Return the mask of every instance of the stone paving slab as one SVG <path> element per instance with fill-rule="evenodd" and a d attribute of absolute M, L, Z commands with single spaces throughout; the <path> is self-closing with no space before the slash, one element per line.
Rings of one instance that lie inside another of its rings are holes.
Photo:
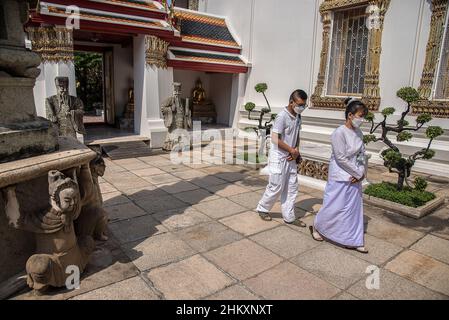
<path fill-rule="evenodd" d="M 422 254 L 429 256 L 444 263 L 449 264 L 449 241 L 432 235 L 428 235 L 411 247 L 411 249 Z"/>
<path fill-rule="evenodd" d="M 347 290 L 348 293 L 362 300 L 425 300 L 448 299 L 445 296 L 424 287 L 418 284 L 397 275 L 384 269 L 380 269 L 380 277 L 379 290 L 374 289 L 368 290 L 366 284 L 366 278 L 361 280 Z"/>
<path fill-rule="evenodd" d="M 194 190 L 180 193 L 174 194 L 175 197 L 182 201 L 191 205 L 209 201 L 214 200 L 220 199 L 220 197 L 209 192 L 203 189 L 198 189 Z"/>
<path fill-rule="evenodd" d="M 138 169 L 130 170 L 132 173 L 140 177 L 146 177 L 156 175 L 165 174 L 165 172 L 157 168 L 148 166 L 147 167 L 142 169 Z"/>
<path fill-rule="evenodd" d="M 208 297 L 207 296 L 207 300 L 220 300 L 224 301 L 229 300 L 242 300 L 247 301 L 260 300 L 260 298 L 256 295 L 252 293 L 242 286 L 240 285 L 234 285 L 232 286 L 227 288 L 223 290 Z"/>
<path fill-rule="evenodd" d="M 222 197 L 228 197 L 242 193 L 245 193 L 249 191 L 249 190 L 239 186 L 232 184 L 223 184 L 225 185 L 212 186 L 208 188 L 209 191 L 213 193 Z"/>
<path fill-rule="evenodd" d="M 149 200 L 157 198 L 163 196 L 168 196 L 169 194 L 163 190 L 154 185 L 150 185 L 142 188 L 137 188 L 129 189 L 123 192 L 123 194 L 127 196 L 130 200 L 134 201 L 141 200 Z"/>
<path fill-rule="evenodd" d="M 109 215 L 109 219 L 113 222 L 118 221 L 129 219 L 149 214 L 141 208 L 132 203 L 123 203 L 125 204 L 120 204 L 112 206 L 106 208 Z"/>
<path fill-rule="evenodd" d="M 156 213 L 152 216 L 161 223 L 168 229 L 171 231 L 174 231 L 193 226 L 203 223 L 211 221 L 209 217 L 190 207 L 183 208 L 175 209 Z"/>
<path fill-rule="evenodd" d="M 204 254 L 208 260 L 212 261 L 213 263 L 239 280 L 243 280 L 258 274 L 280 263 L 282 259 L 268 250 L 247 239 L 244 239 L 219 248 Z"/>
<path fill-rule="evenodd" d="M 101 190 L 101 193 L 104 194 L 112 192 L 116 192 L 118 191 L 114 186 L 107 182 L 102 182 L 104 183 L 99 183 L 99 186 Z"/>
<path fill-rule="evenodd" d="M 121 244 L 123 244 L 167 232 L 169 230 L 158 222 L 156 219 L 149 215 L 139 217 L 120 221 L 115 223 L 109 224 L 109 229 L 114 235 Z"/>
<path fill-rule="evenodd" d="M 162 212 L 163 211 L 175 209 L 182 208 L 187 206 L 187 204 L 171 195 L 165 196 L 151 197 L 146 197 L 135 201 L 136 204 L 147 212 L 150 213 Z"/>
<path fill-rule="evenodd" d="M 378 219 L 373 218 L 368 220 L 368 223 L 366 232 L 371 235 L 396 245 L 403 247 L 407 247 L 411 245 L 423 237 L 424 233 L 418 231 L 412 230 Z"/>
<path fill-rule="evenodd" d="M 175 234 L 196 250 L 200 252 L 206 252 L 242 239 L 242 235 L 230 229 L 219 223 L 215 222 L 209 222 L 211 223 L 206 223 L 192 227 L 178 231 Z"/>
<path fill-rule="evenodd" d="M 221 223 L 238 232 L 246 236 L 252 235 L 266 230 L 271 229 L 279 225 L 279 223 L 275 221 L 266 221 L 262 220 L 256 212 L 252 211 L 248 211 L 243 213 L 222 219 L 220 221 Z"/>
<path fill-rule="evenodd" d="M 108 211 L 107 207 L 113 206 L 121 204 L 125 204 L 130 202 L 130 199 L 123 195 L 121 192 L 117 191 L 118 192 L 113 192 L 105 194 L 102 195 L 103 201 L 103 207 Z"/>
<path fill-rule="evenodd" d="M 294 258 L 290 260 L 303 269 L 323 279 L 341 289 L 345 289 L 347 288 L 365 276 L 367 268 L 371 264 L 347 253 L 343 252 L 328 244 L 324 244 L 316 248 Z"/>
<path fill-rule="evenodd" d="M 250 237 L 254 241 L 260 245 L 274 252 L 287 259 L 294 257 L 304 252 L 314 248 L 320 245 L 318 242 L 312 240 L 312 238 L 305 235 L 285 226 L 281 226 L 274 229 L 269 230 Z"/>
<path fill-rule="evenodd" d="M 158 290 L 163 294 L 165 298 L 171 300 L 176 299 L 189 300 L 200 299 L 210 295 L 233 284 L 236 281 L 222 272 L 209 262 L 199 255 L 196 255 L 179 262 L 160 268 L 154 269 L 147 273 L 147 276 Z"/>
<path fill-rule="evenodd" d="M 152 290 L 148 286 L 143 279 L 138 276 L 98 289 L 89 292 L 72 298 L 74 300 L 160 300 L 160 297 Z"/>
<path fill-rule="evenodd" d="M 140 271 L 144 271 L 163 265 L 180 260 L 187 257 L 195 254 L 195 251 L 183 241 L 170 233 L 166 233 L 160 235 L 154 236 L 141 241 L 130 243 L 123 246 L 124 251 L 134 264 Z"/>
<path fill-rule="evenodd" d="M 443 263 L 429 257 L 413 251 L 409 250 L 402 253 L 392 261 L 386 265 L 386 269 L 435 291 L 436 291 L 449 296 L 449 266 Z"/>
<path fill-rule="evenodd" d="M 239 205 L 227 199 L 222 198 L 224 199 L 220 199 L 194 205 L 193 207 L 199 211 L 205 214 L 214 219 L 217 219 L 233 215 L 247 210 L 246 208 Z"/>
<path fill-rule="evenodd" d="M 300 268 L 289 262 L 285 262 L 253 278 L 244 281 L 244 285 L 251 289 L 251 290 L 267 299 L 274 300 L 291 300 L 326 299 L 330 299 L 341 291 L 340 290 L 310 273 Z"/>
<path fill-rule="evenodd" d="M 228 199 L 234 202 L 251 210 L 255 210 L 257 208 L 258 204 L 262 197 L 260 194 L 252 192 L 246 192 L 248 193 L 243 193 L 231 196 L 228 197 Z"/>
<path fill-rule="evenodd" d="M 181 179 L 172 175 L 168 173 L 164 173 L 164 174 L 157 175 L 145 177 L 143 178 L 148 182 L 149 182 L 154 185 L 158 186 L 164 184 L 175 182 L 179 182 L 182 181 Z"/>
<path fill-rule="evenodd" d="M 402 251 L 402 248 L 390 243 L 367 234 L 365 234 L 365 245 L 368 249 L 370 253 L 366 254 L 360 253 L 354 250 L 345 249 L 340 247 L 335 247 L 344 251 L 361 259 L 371 263 L 378 266 L 383 264 Z"/>
<path fill-rule="evenodd" d="M 195 190 L 200 188 L 198 186 L 188 182 L 184 181 L 178 181 L 176 182 L 171 182 L 166 184 L 162 184 L 158 186 L 164 191 L 170 194 L 174 194 Z"/>

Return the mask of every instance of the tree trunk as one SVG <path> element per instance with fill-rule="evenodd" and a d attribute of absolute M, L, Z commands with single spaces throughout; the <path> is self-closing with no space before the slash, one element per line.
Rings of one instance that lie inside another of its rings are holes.
<path fill-rule="evenodd" d="M 402 191 L 404 186 L 405 180 L 405 172 L 401 172 L 400 174 L 399 172 L 398 178 L 397 189 L 398 191 Z"/>

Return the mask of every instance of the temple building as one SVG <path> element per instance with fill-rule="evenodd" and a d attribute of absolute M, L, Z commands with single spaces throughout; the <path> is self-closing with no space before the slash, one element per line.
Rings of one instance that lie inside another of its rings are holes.
<path fill-rule="evenodd" d="M 32 49 L 42 55 L 41 74 L 34 89 L 38 113 L 45 116 L 45 98 L 55 94 L 54 80 L 55 76 L 68 76 L 70 80 L 70 94 L 76 94 L 74 51 L 97 52 L 103 54 L 105 123 L 113 126 L 126 112 L 130 88 L 133 88 L 134 133 L 149 138 L 154 149 L 162 146 L 166 131 L 160 112 L 161 102 L 171 96 L 174 82 L 182 83 L 182 98 L 200 97 L 197 117 L 202 121 L 241 130 L 251 125 L 244 108 L 245 103 L 252 101 L 259 107 L 265 106 L 265 99 L 254 90 L 256 83 L 268 83 L 267 94 L 275 113 L 285 106 L 292 91 L 300 87 L 310 94 L 309 108 L 303 114 L 302 139 L 310 153 L 322 154 L 329 144 L 330 133 L 344 120 L 344 99 L 349 96 L 361 98 L 380 120 L 383 108 L 395 106 L 396 112 L 390 121 L 397 121 L 406 105 L 395 95 L 398 89 L 409 86 L 418 89 L 421 100 L 413 105 L 413 114 L 407 119 L 411 124 L 419 114 L 430 113 L 434 119 L 429 125 L 441 126 L 446 134 L 434 142 L 435 157 L 431 162 L 419 161 L 415 170 L 449 176 L 449 65 L 448 0 L 282 0 L 214 0 L 176 1 L 173 7 L 163 1 L 133 0 L 49 0 L 40 2 L 39 8 L 31 14 L 31 21 L 26 27 Z M 421 130 L 410 142 L 396 142 L 407 154 L 422 148 L 427 142 Z M 369 145 L 373 162 L 382 162 L 378 155 L 383 144 Z M 73 18 L 77 9 L 79 18 L 79 26 Z"/>

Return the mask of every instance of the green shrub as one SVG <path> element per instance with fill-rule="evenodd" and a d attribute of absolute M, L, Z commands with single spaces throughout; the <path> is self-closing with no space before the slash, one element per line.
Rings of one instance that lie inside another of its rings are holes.
<path fill-rule="evenodd" d="M 373 184 L 369 186 L 365 189 L 364 193 L 368 195 L 397 203 L 411 207 L 417 208 L 424 205 L 428 202 L 433 200 L 436 198 L 435 194 L 429 192 L 416 189 L 413 189 L 409 187 L 405 187 L 400 191 L 397 190 L 397 185 L 392 183 L 383 182 L 378 184 Z"/>
<path fill-rule="evenodd" d="M 414 181 L 415 189 L 418 191 L 425 191 L 428 185 L 428 184 L 425 179 L 424 179 L 421 177 L 416 177 Z"/>

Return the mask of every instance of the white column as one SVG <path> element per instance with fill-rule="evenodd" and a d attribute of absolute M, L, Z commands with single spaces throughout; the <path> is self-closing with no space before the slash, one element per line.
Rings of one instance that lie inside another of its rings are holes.
<path fill-rule="evenodd" d="M 142 34 L 134 38 L 134 92 L 135 98 L 135 129 L 138 134 L 151 137 L 151 148 L 161 148 L 166 138 L 167 130 L 161 117 L 160 107 L 162 100 L 171 96 L 164 97 L 162 95 L 167 93 L 167 85 L 170 81 L 169 89 L 173 80 L 173 70 L 170 68 L 165 70 L 152 66 L 146 65 L 145 44 L 145 38 Z"/>
<path fill-rule="evenodd" d="M 246 89 L 246 85 L 248 80 L 248 74 L 234 74 L 232 80 L 231 101 L 230 105 L 229 124 L 232 128 L 237 128 L 240 116 L 240 108 L 244 105 L 245 101 L 244 101 Z"/>

